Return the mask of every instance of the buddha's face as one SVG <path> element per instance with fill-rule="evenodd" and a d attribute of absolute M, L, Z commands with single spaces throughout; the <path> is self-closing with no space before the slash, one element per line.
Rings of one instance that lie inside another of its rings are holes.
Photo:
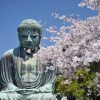
<path fill-rule="evenodd" d="M 41 35 L 40 37 L 40 30 L 36 28 L 24 28 L 23 30 L 22 28 L 19 34 L 19 39 L 21 47 L 33 49 L 35 49 L 35 47 L 39 47 Z"/>

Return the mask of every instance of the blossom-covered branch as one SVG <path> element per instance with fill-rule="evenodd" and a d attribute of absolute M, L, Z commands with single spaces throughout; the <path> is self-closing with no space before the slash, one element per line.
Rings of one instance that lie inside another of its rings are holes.
<path fill-rule="evenodd" d="M 100 5 L 100 1 L 98 0 L 83 0 L 79 5 L 80 7 L 84 7 L 85 6 L 90 9 L 94 10 L 98 10 L 98 5 Z"/>

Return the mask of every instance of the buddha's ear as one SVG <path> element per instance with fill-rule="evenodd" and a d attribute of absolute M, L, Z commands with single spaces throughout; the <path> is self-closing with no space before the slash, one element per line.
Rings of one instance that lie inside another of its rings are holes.
<path fill-rule="evenodd" d="M 18 31 L 18 37 L 19 41 L 21 41 L 20 34 Z"/>

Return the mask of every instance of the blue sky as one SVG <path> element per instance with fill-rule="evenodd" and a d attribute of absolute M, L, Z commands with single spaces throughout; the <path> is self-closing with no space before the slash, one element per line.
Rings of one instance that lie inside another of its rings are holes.
<path fill-rule="evenodd" d="M 52 15 L 53 12 L 56 12 L 62 15 L 65 14 L 68 18 L 70 14 L 75 14 L 73 15 L 79 14 L 81 19 L 85 19 L 89 17 L 89 16 L 93 16 L 97 15 L 97 12 L 86 8 L 87 7 L 82 8 L 78 7 L 78 3 L 82 1 L 80 0 L 0 0 L 0 55 L 1 55 L 6 51 L 12 48 L 18 47 L 19 43 L 17 35 L 17 30 L 16 30 L 18 25 L 19 25 L 22 20 L 32 18 L 32 19 L 36 19 L 37 21 L 42 20 L 43 25 L 46 27 L 54 25 L 58 26 L 62 25 L 62 22 L 54 18 Z M 46 31 L 43 31 L 43 33 L 48 34 Z M 43 24 L 46 22 L 46 25 Z"/>

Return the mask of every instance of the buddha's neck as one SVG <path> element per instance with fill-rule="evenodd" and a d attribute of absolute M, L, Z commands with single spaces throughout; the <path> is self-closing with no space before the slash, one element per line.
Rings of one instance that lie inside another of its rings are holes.
<path fill-rule="evenodd" d="M 36 50 L 24 48 L 20 47 L 20 57 L 24 59 L 25 60 L 27 60 L 33 57 L 34 55 L 38 50 L 36 52 Z"/>

